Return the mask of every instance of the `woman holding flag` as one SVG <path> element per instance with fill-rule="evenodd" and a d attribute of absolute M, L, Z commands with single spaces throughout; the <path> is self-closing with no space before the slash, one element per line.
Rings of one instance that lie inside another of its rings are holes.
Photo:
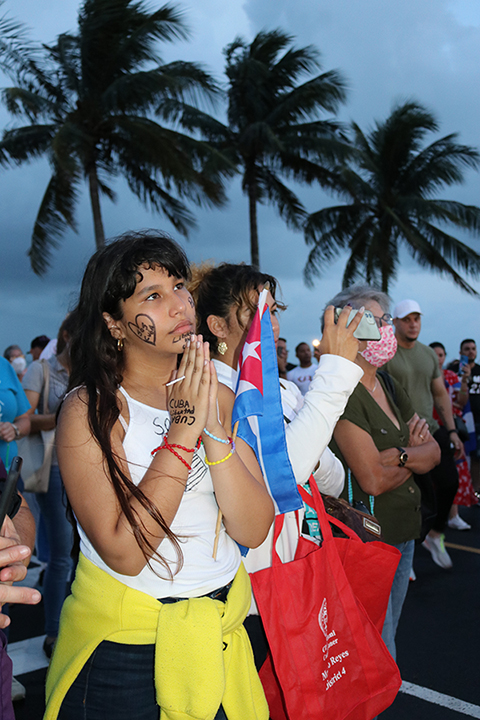
<path fill-rule="evenodd" d="M 298 534 L 295 510 L 303 507 L 295 487 L 276 482 L 275 474 L 291 464 L 294 484 L 305 484 L 312 472 L 321 492 L 338 496 L 343 489 L 344 471 L 327 447 L 335 426 L 363 373 L 353 362 L 358 351 L 358 341 L 352 336 L 363 314 L 359 312 L 347 329 L 346 324 L 350 309 L 344 308 L 336 325 L 332 306 L 325 312 L 325 328 L 320 347 L 321 358 L 308 392 L 301 399 L 291 388 L 291 383 L 282 379 L 279 385 L 275 347 L 279 335 L 278 310 L 285 307 L 275 299 L 277 284 L 275 278 L 245 264 L 224 264 L 212 268 L 196 268 L 190 287 L 197 307 L 197 328 L 209 342 L 219 381 L 235 391 L 237 384 L 237 369 L 239 360 L 251 355 L 256 341 L 250 343 L 246 353 L 242 350 L 264 290 L 265 300 L 270 312 L 273 340 L 271 351 L 274 360 L 263 347 L 264 335 L 262 331 L 262 364 L 270 362 L 270 372 L 263 374 L 263 385 L 270 391 L 272 382 L 277 386 L 276 408 L 272 399 L 265 406 L 259 442 L 264 449 L 263 434 L 272 433 L 276 415 L 285 432 L 287 460 L 281 461 L 270 472 L 263 461 L 267 484 L 276 504 L 276 511 L 285 514 L 284 526 L 277 545 L 278 552 L 284 563 L 293 560 Z M 256 657 L 257 668 L 264 662 L 267 650 L 266 641 L 254 601 L 252 601 L 251 614 L 246 623 Z M 248 553 L 244 559 L 247 570 L 253 572 L 270 566 L 272 558 L 273 526 L 267 538 L 260 547 Z M 278 446 L 283 444 L 279 437 Z"/>
<path fill-rule="evenodd" d="M 119 720 L 184 720 L 203 717 L 233 720 L 267 720 L 268 710 L 243 624 L 251 598 L 249 578 L 242 565 L 238 543 L 254 548 L 263 541 L 273 520 L 273 507 L 254 455 L 248 446 L 229 437 L 233 393 L 218 386 L 207 343 L 195 331 L 194 303 L 186 287 L 190 266 L 180 247 L 164 235 L 153 233 L 127 234 L 96 253 L 87 266 L 76 311 L 77 325 L 72 337 L 70 387 L 59 416 L 57 442 L 59 464 L 80 537 L 80 557 L 72 592 L 63 606 L 59 635 L 48 674 L 46 719 Z M 215 560 L 213 554 L 218 507 L 224 515 Z"/>

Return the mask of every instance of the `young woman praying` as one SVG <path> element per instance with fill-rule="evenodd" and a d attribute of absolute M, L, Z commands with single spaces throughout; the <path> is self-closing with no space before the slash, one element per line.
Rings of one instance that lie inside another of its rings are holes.
<path fill-rule="evenodd" d="M 253 548 L 263 543 L 273 519 L 273 506 L 252 451 L 240 440 L 232 441 L 230 423 L 233 393 L 218 383 L 207 345 L 195 331 L 195 306 L 186 286 L 190 268 L 181 248 L 160 233 L 130 233 L 97 252 L 87 265 L 77 309 L 78 325 L 72 339 L 70 389 L 58 418 L 57 441 L 59 464 L 80 537 L 80 557 L 71 596 L 64 603 L 57 642 L 47 680 L 47 720 L 99 720 L 186 720 L 191 717 L 236 720 L 267 720 L 268 710 L 243 624 L 250 605 L 250 586 L 237 543 Z M 224 515 L 215 559 L 213 555 L 218 508 Z"/>

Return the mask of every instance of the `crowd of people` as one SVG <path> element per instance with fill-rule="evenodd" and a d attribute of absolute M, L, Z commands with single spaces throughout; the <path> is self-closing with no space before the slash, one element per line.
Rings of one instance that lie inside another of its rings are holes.
<path fill-rule="evenodd" d="M 39 590 L 14 586 L 24 575 L 32 549 L 45 567 L 42 586 L 45 615 L 44 653 L 51 659 L 46 688 L 46 719 L 159 719 L 159 706 L 168 718 L 268 719 L 269 711 L 258 673 L 268 655 L 268 642 L 247 574 L 272 566 L 274 504 L 253 449 L 233 431 L 232 418 L 240 355 L 262 290 L 266 288 L 277 355 L 281 411 L 285 421 L 286 448 L 297 485 L 314 482 L 324 495 L 341 497 L 373 514 L 380 524 L 384 542 L 397 548 L 401 557 L 392 586 L 382 636 L 395 659 L 395 635 L 413 569 L 415 544 L 421 542 L 442 569 L 453 567 L 444 543 L 444 527 L 469 530 L 458 509 L 476 503 L 480 485 L 477 440 L 480 435 L 480 375 L 474 339 L 463 340 L 459 357 L 444 370 L 445 348 L 439 341 L 428 347 L 419 341 L 423 314 L 416 300 L 402 300 L 390 311 L 390 297 L 369 285 L 355 285 L 334 296 L 325 309 L 322 340 L 313 348 L 305 341 L 294 349 L 298 365 L 288 364 L 287 339 L 280 337 L 280 303 L 276 278 L 244 263 L 191 268 L 182 249 L 166 235 L 155 232 L 127 233 L 96 253 L 87 265 L 77 305 L 66 318 L 53 342 L 45 334 L 32 340 L 30 366 L 18 345 L 9 345 L 0 363 L 0 458 L 5 469 L 22 450 L 23 439 L 55 432 L 47 487 L 41 492 L 24 492 L 11 507 L 0 536 L 0 602 L 40 602 Z M 293 561 L 304 512 L 287 512 L 276 548 L 284 563 Z M 374 319 L 380 339 L 357 339 L 356 332 L 367 310 Z M 0 624 L 5 629 L 10 621 L 4 609 Z M 4 720 L 14 716 L 5 704 Z M 240 547 L 251 548 L 243 558 Z"/>

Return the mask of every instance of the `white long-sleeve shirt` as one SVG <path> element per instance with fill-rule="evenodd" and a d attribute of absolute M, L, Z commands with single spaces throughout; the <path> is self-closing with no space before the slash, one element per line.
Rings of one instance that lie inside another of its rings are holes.
<path fill-rule="evenodd" d="M 343 413 L 349 398 L 364 373 L 355 363 L 335 355 L 323 355 L 306 395 L 302 396 L 294 384 L 280 379 L 282 404 L 284 416 L 289 420 L 285 428 L 287 447 L 291 464 L 297 483 L 304 485 L 319 461 L 319 467 L 314 474 L 319 490 L 324 493 L 338 496 L 343 488 L 344 474 L 342 465 L 328 448 L 336 423 Z M 284 563 L 292 560 L 296 550 L 298 531 L 294 512 L 285 513 L 285 522 L 277 544 L 277 550 Z M 273 538 L 273 524 L 266 539 L 259 547 L 249 551 L 248 555 L 243 559 L 249 573 L 271 566 Z M 237 371 L 221 361 L 214 360 L 219 381 L 236 391 Z M 301 523 L 303 519 L 303 511 L 299 510 Z M 258 613 L 253 604 L 251 612 Z"/>

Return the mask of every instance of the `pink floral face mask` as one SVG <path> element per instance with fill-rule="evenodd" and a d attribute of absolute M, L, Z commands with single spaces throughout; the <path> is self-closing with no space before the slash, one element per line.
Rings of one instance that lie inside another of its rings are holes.
<path fill-rule="evenodd" d="M 380 327 L 381 340 L 377 341 L 367 341 L 367 347 L 360 354 L 367 362 L 376 367 L 381 367 L 394 357 L 397 349 L 397 341 L 394 332 L 394 328 L 390 325 Z"/>

